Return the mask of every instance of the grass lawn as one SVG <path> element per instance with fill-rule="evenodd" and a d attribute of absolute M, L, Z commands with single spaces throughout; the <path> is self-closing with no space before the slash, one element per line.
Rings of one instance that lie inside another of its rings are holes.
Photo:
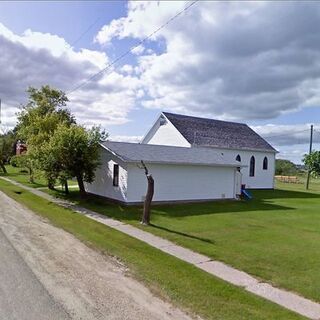
<path fill-rule="evenodd" d="M 142 214 L 142 209 L 138 207 L 127 207 L 111 204 L 103 200 L 91 197 L 85 201 L 80 199 L 77 192 L 72 191 L 70 197 L 83 206 L 134 225 L 140 228 L 147 228 L 148 231 L 218 260 L 222 261 L 282 288 L 297 292 L 306 297 L 320 302 L 320 275 L 319 271 L 320 259 L 320 183 L 312 179 L 309 192 L 305 192 L 303 184 L 290 184 L 278 183 L 276 190 L 262 190 L 253 192 L 254 199 L 250 201 L 220 201 L 197 204 L 169 205 L 154 206 L 152 213 L 152 226 L 148 227 L 141 226 L 139 222 Z"/>
<path fill-rule="evenodd" d="M 38 188 L 43 188 L 47 187 L 47 185 L 46 181 L 41 173 L 37 172 L 34 175 L 34 183 L 30 183 L 29 180 L 29 176 L 26 169 L 23 169 L 7 165 L 6 168 L 8 172 L 8 176 L 18 182 L 31 187 Z M 73 186 L 77 185 L 77 182 L 72 180 L 68 181 L 69 186 Z M 56 186 L 57 189 L 61 189 L 61 186 L 57 185 L 59 186 Z"/>
<path fill-rule="evenodd" d="M 150 232 L 168 239 L 188 248 L 229 264 L 277 286 L 293 291 L 313 300 L 320 302 L 320 275 L 319 271 L 320 261 L 320 184 L 313 181 L 310 190 L 306 192 L 303 184 L 278 184 L 276 190 L 253 191 L 254 200 L 245 202 L 211 202 L 199 204 L 169 205 L 154 206 L 152 213 L 152 226 L 147 227 Z M 86 201 L 80 200 L 74 191 L 71 195 L 80 205 L 142 228 L 147 228 L 139 224 L 143 210 L 138 207 L 125 207 L 112 204 L 96 198 L 90 198 Z"/>
<path fill-rule="evenodd" d="M 122 260 L 130 269 L 131 274 L 139 280 L 143 282 L 156 294 L 193 313 L 199 314 L 206 319 L 232 320 L 263 319 L 303 319 L 301 317 L 265 300 L 248 293 L 243 290 L 218 279 L 188 264 L 168 255 L 137 240 L 76 213 L 58 206 L 0 179 L 0 189 L 13 198 L 43 217 L 47 218 L 51 223 L 68 231 L 89 245 L 110 255 L 116 256 Z M 16 176 L 9 176 L 15 179 Z"/>

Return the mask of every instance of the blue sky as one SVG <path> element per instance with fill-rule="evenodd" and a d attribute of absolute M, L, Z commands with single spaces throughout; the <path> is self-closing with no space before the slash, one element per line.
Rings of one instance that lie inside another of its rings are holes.
<path fill-rule="evenodd" d="M 319 90 L 320 76 L 318 26 L 320 19 L 320 5 L 311 1 L 304 4 L 287 2 L 277 3 L 249 3 L 200 1 L 158 33 L 133 54 L 129 55 L 110 71 L 70 95 L 70 107 L 82 124 L 102 124 L 114 139 L 135 141 L 145 133 L 161 110 L 247 123 L 270 141 L 280 152 L 279 157 L 288 158 L 299 163 L 303 154 L 308 150 L 308 128 L 312 122 L 320 132 L 320 94 Z M 29 85 L 36 86 L 47 83 L 67 91 L 79 84 L 159 27 L 189 3 L 182 1 L 160 2 L 93 1 L 19 2 L 0 2 L 0 47 L 5 53 L 0 60 L 0 68 L 5 71 L 0 76 L 0 96 L 3 102 L 3 120 L 7 126 L 14 126 L 16 107 L 26 99 L 25 90 Z M 315 132 L 315 148 L 319 148 L 320 134 Z M 93 27 L 87 33 L 83 34 L 93 23 Z M 81 36 L 80 40 L 74 43 Z"/>
<path fill-rule="evenodd" d="M 98 19 L 100 19 L 94 27 L 84 36 L 82 40 L 77 43 L 76 47 L 81 48 L 82 46 L 93 47 L 92 39 L 101 27 L 112 20 L 120 17 L 126 14 L 126 1 L 78 1 L 66 1 L 44 2 L 38 1 L 34 2 L 30 1 L 22 1 L 18 2 L 12 1 L 3 2 L 0 2 L 0 21 L 13 31 L 17 33 L 21 33 L 27 29 L 56 34 L 66 39 L 70 44 L 74 41 L 93 23 Z"/>

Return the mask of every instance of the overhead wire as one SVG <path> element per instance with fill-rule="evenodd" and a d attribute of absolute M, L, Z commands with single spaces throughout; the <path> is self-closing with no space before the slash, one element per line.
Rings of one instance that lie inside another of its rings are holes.
<path fill-rule="evenodd" d="M 102 69 L 94 74 L 92 75 L 84 81 L 67 92 L 67 94 L 73 93 L 74 92 L 86 85 L 92 80 L 100 75 L 104 73 L 122 59 L 129 54 L 133 52 L 132 51 L 151 38 L 157 33 L 164 28 L 174 20 L 176 19 L 194 5 L 200 0 L 195 0 L 190 3 L 190 4 L 186 6 L 180 11 L 173 16 L 163 24 L 155 30 L 148 35 L 148 36 L 141 40 L 135 45 L 129 49 L 113 60 Z"/>
<path fill-rule="evenodd" d="M 310 131 L 310 129 L 306 129 L 304 130 L 298 131 L 291 133 L 282 134 L 278 135 L 268 136 L 261 134 L 262 135 L 263 135 L 265 139 L 275 138 L 289 136 L 293 134 L 301 133 L 305 132 Z"/>
<path fill-rule="evenodd" d="M 92 27 L 96 25 L 97 23 L 101 18 L 102 17 L 98 17 L 82 34 L 75 40 L 71 43 L 70 44 L 70 48 L 72 47 L 81 40 L 84 36 L 85 35 L 92 29 Z"/>

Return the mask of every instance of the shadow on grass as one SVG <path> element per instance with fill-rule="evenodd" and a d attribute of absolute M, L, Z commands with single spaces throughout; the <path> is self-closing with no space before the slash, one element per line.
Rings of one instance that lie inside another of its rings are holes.
<path fill-rule="evenodd" d="M 268 211 L 281 210 L 295 210 L 294 207 L 279 205 L 265 201 L 265 199 L 280 198 L 284 198 L 290 196 L 294 199 L 297 192 L 300 196 L 299 192 L 284 191 L 280 190 L 272 191 L 260 191 L 254 191 L 254 199 L 250 201 L 216 201 L 196 203 L 177 204 L 155 205 L 152 206 L 152 213 L 153 217 L 162 216 L 182 218 L 186 216 L 208 215 L 219 214 L 235 214 L 243 212 L 260 211 L 260 214 L 267 214 Z M 86 199 L 81 199 L 78 192 L 73 189 L 68 196 L 64 195 L 63 192 L 57 190 L 54 194 L 65 199 L 69 199 L 86 208 L 100 213 L 120 220 L 131 221 L 140 221 L 142 214 L 142 206 L 125 206 L 114 203 L 100 197 L 92 195 L 88 195 Z M 314 197 L 311 193 L 306 193 L 306 195 Z"/>
<path fill-rule="evenodd" d="M 173 230 L 160 226 L 156 225 L 151 223 L 150 226 L 152 226 L 154 228 L 158 229 L 174 234 L 192 239 L 197 240 L 211 244 L 215 244 L 215 241 L 208 239 L 191 235 L 183 232 Z"/>
<path fill-rule="evenodd" d="M 278 210 L 294 210 L 295 208 L 287 206 L 278 205 L 270 203 L 257 199 L 249 201 L 221 201 L 201 203 L 193 204 L 173 205 L 153 206 L 153 213 L 158 215 L 167 216 L 177 217 L 194 216 L 201 215 L 224 214 L 235 214 L 243 212 L 257 211 L 264 212 Z"/>
<path fill-rule="evenodd" d="M 286 206 L 272 203 L 272 200 L 281 199 L 310 199 L 320 198 L 320 194 L 300 191 L 281 190 L 275 189 L 277 190 L 252 190 L 253 199 L 249 201 L 215 201 L 199 203 L 164 205 L 159 205 L 153 206 L 153 213 L 164 216 L 164 215 L 176 217 L 180 217 L 189 216 L 209 214 L 237 213 L 253 211 L 261 211 L 261 213 L 276 210 L 295 210 L 295 208 L 290 206 L 290 200 L 288 201 Z"/>
<path fill-rule="evenodd" d="M 274 199 L 297 199 L 320 198 L 320 194 L 316 194 L 308 192 L 303 192 L 275 189 L 277 190 L 252 190 L 253 200 L 249 201 L 215 201 L 196 203 L 172 204 L 152 205 L 152 214 L 154 217 L 159 216 L 182 218 L 188 216 L 194 216 L 220 214 L 235 214 L 243 212 L 260 211 L 259 214 L 265 214 L 269 211 L 295 210 L 295 208 L 290 206 L 290 200 L 286 206 L 277 204 L 270 202 Z M 88 195 L 86 199 L 81 199 L 77 190 L 71 190 L 67 197 L 62 191 L 55 190 L 54 194 L 65 199 L 69 199 L 75 202 L 79 205 L 89 209 L 120 220 L 131 221 L 140 221 L 142 214 L 142 206 L 125 206 L 113 203 L 104 198 L 92 195 Z"/>

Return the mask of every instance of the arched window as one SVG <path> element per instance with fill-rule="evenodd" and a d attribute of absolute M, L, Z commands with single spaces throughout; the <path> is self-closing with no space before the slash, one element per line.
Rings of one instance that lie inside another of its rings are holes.
<path fill-rule="evenodd" d="M 236 158 L 236 161 L 241 162 L 241 156 L 238 154 Z"/>
<path fill-rule="evenodd" d="M 268 168 L 268 158 L 266 157 L 264 157 L 263 164 L 263 170 L 267 170 Z"/>
<path fill-rule="evenodd" d="M 249 176 L 252 177 L 254 177 L 255 173 L 255 158 L 253 155 L 250 160 Z"/>
<path fill-rule="evenodd" d="M 118 187 L 119 185 L 119 166 L 118 164 L 114 164 L 113 169 L 113 186 Z"/>

